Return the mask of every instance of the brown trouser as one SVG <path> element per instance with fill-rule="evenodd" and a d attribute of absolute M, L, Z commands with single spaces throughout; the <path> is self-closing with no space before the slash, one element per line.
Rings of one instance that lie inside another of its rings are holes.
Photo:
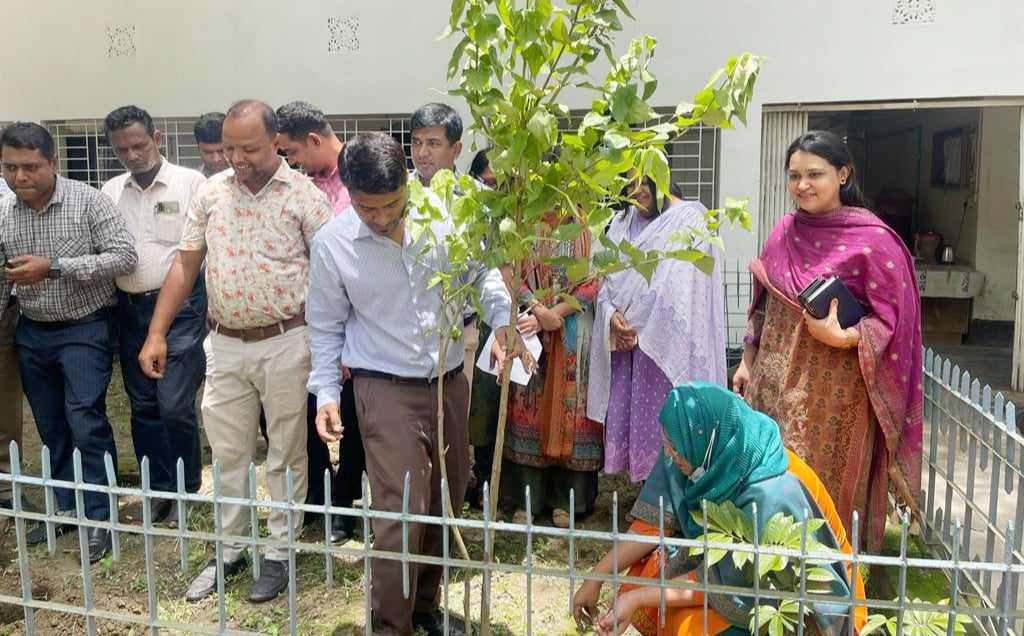
<path fill-rule="evenodd" d="M 19 370 L 17 353 L 13 342 L 18 313 L 18 306 L 12 302 L 0 318 L 0 472 L 7 473 L 11 472 L 10 452 L 9 448 L 11 441 L 16 441 L 20 448 L 22 441 L 23 398 Z M 12 491 L 10 481 L 0 480 L 0 499 L 11 499 Z"/>
<path fill-rule="evenodd" d="M 409 513 L 442 516 L 442 505 L 440 483 L 441 477 L 437 439 L 437 382 L 421 384 L 355 375 L 354 379 L 357 414 L 362 435 L 373 509 L 401 513 L 405 474 L 409 473 Z M 412 634 L 411 613 L 432 611 L 438 606 L 438 594 L 443 571 L 441 567 L 409 564 L 409 598 L 403 595 L 401 560 L 375 559 L 371 562 L 372 621 L 374 634 Z M 452 502 L 456 514 L 461 511 L 468 477 L 468 433 L 467 422 L 469 387 L 464 374 L 458 373 L 445 378 L 443 399 L 447 469 Z M 409 553 L 442 556 L 443 536 L 441 527 L 431 524 L 408 524 Z M 402 553 L 402 522 L 374 520 L 374 550 Z"/>

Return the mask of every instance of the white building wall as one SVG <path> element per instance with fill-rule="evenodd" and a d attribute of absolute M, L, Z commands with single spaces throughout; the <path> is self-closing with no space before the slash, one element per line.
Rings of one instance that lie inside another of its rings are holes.
<path fill-rule="evenodd" d="M 276 0 L 146 0 L 40 0 L 3 9 L 5 26 L 0 56 L 0 120 L 98 117 L 124 102 L 139 103 L 158 116 L 183 116 L 226 107 L 233 99 L 254 96 L 275 104 L 302 97 L 329 112 L 353 114 L 408 112 L 445 89 L 445 70 L 452 41 L 436 41 L 447 19 L 448 0 L 306 0 L 287 2 Z M 638 21 L 627 25 L 627 33 L 649 32 L 660 40 L 656 69 L 660 82 L 656 103 L 665 106 L 688 98 L 730 54 L 750 50 L 768 58 L 747 128 L 723 135 L 720 178 L 722 195 L 748 196 L 757 207 L 760 104 L 1024 95 L 1024 75 L 1015 71 L 1015 62 L 1024 59 L 1024 42 L 1018 31 L 1024 20 L 1024 4 L 1018 0 L 935 0 L 934 23 L 893 26 L 894 0 L 851 2 L 799 0 L 733 0 L 729 2 L 696 2 L 681 0 L 631 0 Z M 360 51 L 328 54 L 328 18 L 358 16 Z M 107 27 L 134 24 L 135 56 L 109 57 Z M 757 250 L 752 234 L 726 236 L 732 257 L 747 258 Z"/>

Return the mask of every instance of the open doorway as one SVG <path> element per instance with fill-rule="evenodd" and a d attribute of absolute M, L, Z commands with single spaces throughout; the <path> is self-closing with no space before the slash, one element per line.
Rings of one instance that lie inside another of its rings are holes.
<path fill-rule="evenodd" d="M 762 186 L 760 227 L 770 228 L 789 205 L 784 181 L 774 168 L 789 142 L 804 129 L 828 129 L 844 137 L 852 150 L 863 188 L 872 202 L 872 209 L 901 236 L 915 257 L 922 299 L 922 329 L 926 346 L 932 347 L 996 388 L 1005 389 L 1024 384 L 1024 328 L 1017 301 L 1024 277 L 1019 276 L 1022 190 L 1021 133 L 1023 99 L 936 100 L 927 102 L 843 103 L 766 106 L 762 124 Z M 1016 358 L 1017 381 L 1012 380 Z"/>
<path fill-rule="evenodd" d="M 920 109 L 848 110 L 809 111 L 808 128 L 833 130 L 845 137 L 854 154 L 862 183 L 876 213 L 903 238 L 915 259 L 922 299 L 922 328 L 925 345 L 935 348 L 989 381 L 994 386 L 1010 386 L 1017 287 L 1020 174 L 1020 106 L 980 106 Z"/>

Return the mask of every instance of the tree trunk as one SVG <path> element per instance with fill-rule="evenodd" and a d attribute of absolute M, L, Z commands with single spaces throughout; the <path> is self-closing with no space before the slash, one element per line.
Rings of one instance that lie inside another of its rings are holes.
<path fill-rule="evenodd" d="M 487 503 L 490 521 L 496 520 L 499 492 L 505 432 L 507 420 L 511 369 L 513 361 L 509 360 L 502 372 L 498 418 L 489 492 L 489 499 Z M 490 588 L 491 578 L 489 570 L 484 570 L 483 577 L 480 628 L 482 636 L 490 636 Z M 510 315 L 510 321 L 508 328 L 507 347 L 512 341 L 511 339 L 516 332 L 518 319 L 518 291 L 521 281 L 518 263 L 512 263 L 513 283 L 511 293 L 513 310 Z M 493 554 L 494 530 L 489 530 L 484 541 L 484 565 L 491 565 Z"/>

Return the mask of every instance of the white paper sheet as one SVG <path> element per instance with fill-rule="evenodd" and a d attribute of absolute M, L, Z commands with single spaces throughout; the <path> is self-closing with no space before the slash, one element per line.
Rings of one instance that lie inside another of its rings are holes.
<path fill-rule="evenodd" d="M 498 376 L 498 366 L 491 367 L 490 353 L 495 337 L 493 330 L 481 352 L 476 364 L 477 368 L 494 376 Z M 532 376 L 525 368 L 521 360 L 516 359 L 513 364 L 510 376 L 511 381 L 524 386 L 528 384 Z M 536 334 L 523 338 L 527 350 L 532 354 L 535 361 L 539 359 L 543 348 L 539 337 Z"/>

